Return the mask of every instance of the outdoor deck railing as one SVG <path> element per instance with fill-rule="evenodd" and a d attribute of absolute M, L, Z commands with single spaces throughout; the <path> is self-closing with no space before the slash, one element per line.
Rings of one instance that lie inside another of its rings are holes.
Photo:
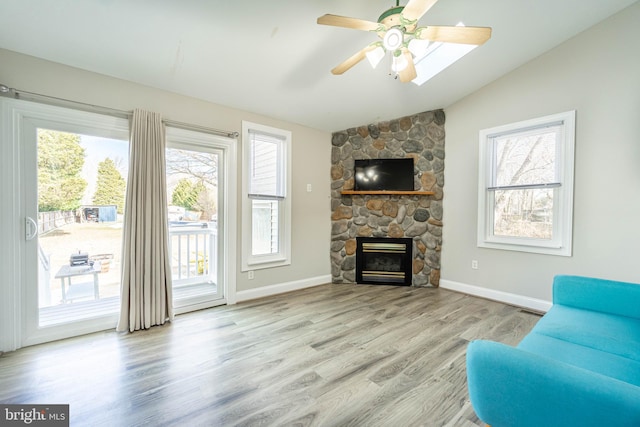
<path fill-rule="evenodd" d="M 186 285 L 205 282 L 215 283 L 217 279 L 217 233 L 216 224 L 211 222 L 199 223 L 191 223 L 180 222 L 169 224 L 169 249 L 171 256 L 173 286 Z"/>
<path fill-rule="evenodd" d="M 217 228 L 215 222 L 198 223 L 194 222 L 171 222 L 169 226 L 169 247 L 173 286 L 186 290 L 192 285 L 217 285 Z M 38 244 L 38 285 L 39 307 L 55 306 L 61 304 L 61 279 L 53 276 L 67 263 L 58 261 L 53 263 L 50 255 Z M 117 253 L 115 260 L 111 260 L 111 270 L 102 268 L 98 277 L 92 280 L 99 280 L 100 294 L 100 299 L 116 295 L 120 286 L 120 262 L 119 257 Z M 89 280 L 85 276 L 71 279 L 67 286 Z M 90 293 L 89 298 L 93 297 L 95 293 Z M 113 293 L 113 287 L 118 288 Z M 95 254 L 91 259 L 97 258 Z"/>

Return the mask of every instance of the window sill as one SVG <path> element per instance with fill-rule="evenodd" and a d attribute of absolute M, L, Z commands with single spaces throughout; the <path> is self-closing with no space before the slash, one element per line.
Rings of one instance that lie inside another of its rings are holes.
<path fill-rule="evenodd" d="M 253 260 L 243 265 L 241 271 L 246 272 L 251 270 L 255 270 L 271 268 L 279 267 L 284 266 L 291 265 L 290 259 L 284 258 L 279 258 L 275 259 L 271 257 L 270 259 L 260 260 Z"/>
<path fill-rule="evenodd" d="M 491 249 L 506 250 L 520 252 L 536 253 L 545 255 L 568 256 L 568 257 L 572 256 L 571 247 L 563 246 L 558 247 L 556 246 L 538 246 L 522 243 L 502 243 L 483 241 L 476 245 L 481 248 Z"/>

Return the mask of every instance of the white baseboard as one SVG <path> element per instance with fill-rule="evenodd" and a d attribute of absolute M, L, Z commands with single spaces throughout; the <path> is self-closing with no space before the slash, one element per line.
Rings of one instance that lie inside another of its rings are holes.
<path fill-rule="evenodd" d="M 443 279 L 440 279 L 440 286 L 441 288 L 464 293 L 504 303 L 537 311 L 546 312 L 551 308 L 552 303 L 548 301 L 524 296 L 486 288 Z"/>
<path fill-rule="evenodd" d="M 272 285 L 246 290 L 236 292 L 236 301 L 238 302 L 250 300 L 297 290 L 329 283 L 331 283 L 331 275 L 326 275 L 324 276 L 319 276 L 295 281 Z"/>

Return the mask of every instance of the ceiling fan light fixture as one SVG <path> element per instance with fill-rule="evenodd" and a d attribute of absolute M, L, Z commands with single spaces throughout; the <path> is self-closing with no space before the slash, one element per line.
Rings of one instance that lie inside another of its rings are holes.
<path fill-rule="evenodd" d="M 370 51 L 366 52 L 366 56 L 369 62 L 374 69 L 375 69 L 384 57 L 386 53 L 382 46 L 378 45 L 372 50 L 368 50 Z"/>
<path fill-rule="evenodd" d="M 404 41 L 404 34 L 400 29 L 396 28 L 390 28 L 385 34 L 383 40 L 383 44 L 384 48 L 388 51 L 393 51 L 397 50 L 401 46 Z"/>
<path fill-rule="evenodd" d="M 402 52 L 398 50 L 398 51 L 394 52 L 393 60 L 392 63 L 391 68 L 393 72 L 398 73 L 406 69 L 409 64 L 407 59 L 403 54 L 402 56 Z M 400 54 L 395 54 L 398 53 Z"/>

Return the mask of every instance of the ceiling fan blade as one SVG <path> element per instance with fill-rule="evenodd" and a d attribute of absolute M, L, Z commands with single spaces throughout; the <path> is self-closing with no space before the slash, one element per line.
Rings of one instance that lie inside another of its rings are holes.
<path fill-rule="evenodd" d="M 331 70 L 332 74 L 337 75 L 342 74 L 347 71 L 365 58 L 367 52 L 376 48 L 370 45 L 352 55 L 352 56 Z"/>
<path fill-rule="evenodd" d="M 378 23 L 359 19 L 329 14 L 325 14 L 317 19 L 318 24 L 334 26 L 347 28 L 366 31 L 377 31 L 381 30 L 381 25 Z"/>
<path fill-rule="evenodd" d="M 480 45 L 486 42 L 491 36 L 492 29 L 489 27 L 474 27 L 452 26 L 429 26 L 416 29 L 416 38 L 438 42 L 455 43 Z"/>
<path fill-rule="evenodd" d="M 438 0 L 410 0 L 404 8 L 402 14 L 404 18 L 410 21 L 416 21 L 420 19 Z"/>
<path fill-rule="evenodd" d="M 403 48 L 403 54 L 408 63 L 407 67 L 398 73 L 401 82 L 405 83 L 414 80 L 417 76 L 417 74 L 412 54 L 407 50 Z"/>

